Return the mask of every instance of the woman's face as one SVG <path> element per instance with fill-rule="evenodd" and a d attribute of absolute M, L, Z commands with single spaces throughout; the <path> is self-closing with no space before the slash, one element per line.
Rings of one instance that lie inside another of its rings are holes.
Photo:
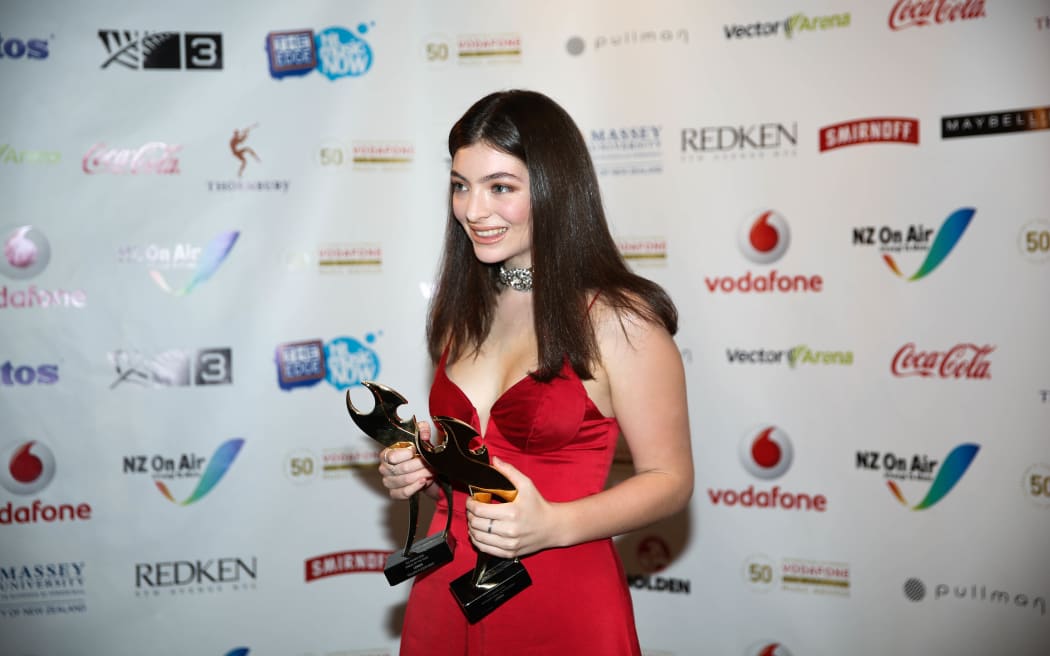
<path fill-rule="evenodd" d="M 482 143 L 459 148 L 453 157 L 451 175 L 451 200 L 453 213 L 473 244 L 476 257 L 482 262 L 491 264 L 504 262 L 507 267 L 528 267 L 532 265 L 531 249 L 532 226 L 529 176 L 525 164 L 515 157 Z"/>

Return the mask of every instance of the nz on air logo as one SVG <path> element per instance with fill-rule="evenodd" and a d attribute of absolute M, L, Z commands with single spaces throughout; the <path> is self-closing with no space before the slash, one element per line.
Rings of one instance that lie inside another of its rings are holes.
<path fill-rule="evenodd" d="M 276 79 L 292 76 L 305 76 L 315 69 L 332 81 L 342 78 L 362 76 L 370 70 L 374 61 L 372 49 L 364 37 L 375 24 L 359 23 L 354 32 L 344 27 L 332 26 L 315 33 L 312 29 L 271 32 L 265 38 L 271 76 Z"/>
<path fill-rule="evenodd" d="M 862 226 L 853 228 L 852 244 L 856 246 L 869 246 L 878 245 L 883 254 L 883 259 L 892 272 L 908 281 L 916 281 L 929 275 L 945 260 L 955 247 L 972 220 L 976 209 L 965 207 L 952 212 L 937 231 L 921 224 L 909 226 L 906 231 L 886 226 Z M 903 273 L 893 256 L 905 252 L 926 252 L 926 257 L 916 272 L 908 277 Z"/>
<path fill-rule="evenodd" d="M 963 443 L 951 450 L 938 469 L 938 461 L 930 458 L 925 454 L 913 454 L 910 459 L 890 452 L 868 451 L 857 451 L 856 456 L 856 468 L 871 471 L 882 471 L 887 481 L 887 485 L 894 496 L 901 504 L 913 510 L 924 510 L 937 504 L 954 488 L 968 469 L 980 449 L 979 445 L 972 443 Z M 917 505 L 910 506 L 897 483 L 906 480 L 931 483 L 925 496 Z"/>
<path fill-rule="evenodd" d="M 244 438 L 233 438 L 220 445 L 210 459 L 193 453 L 184 453 L 175 458 L 161 455 L 132 455 L 123 457 L 123 473 L 127 475 L 144 474 L 151 475 L 158 490 L 171 502 L 183 506 L 190 505 L 207 495 L 224 477 L 244 444 Z M 197 483 L 190 495 L 182 501 L 177 501 L 167 484 L 179 479 L 197 479 Z"/>
<path fill-rule="evenodd" d="M 228 256 L 239 236 L 239 231 L 226 231 L 216 236 L 202 249 L 198 247 L 177 245 L 169 257 L 160 260 L 165 266 L 174 267 L 180 262 L 185 267 L 193 266 L 192 273 L 188 281 L 181 286 L 172 286 L 158 268 L 152 268 L 149 273 L 154 282 L 164 291 L 175 296 L 186 296 L 200 284 L 211 278 Z M 126 248 L 119 253 L 122 261 L 136 261 L 139 257 L 131 250 L 132 256 Z"/>

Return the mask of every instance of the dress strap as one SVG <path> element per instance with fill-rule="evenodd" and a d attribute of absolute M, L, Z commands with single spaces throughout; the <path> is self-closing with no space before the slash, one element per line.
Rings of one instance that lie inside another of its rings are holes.
<path fill-rule="evenodd" d="M 596 292 L 587 307 L 587 312 L 585 313 L 589 314 L 590 311 L 593 306 L 601 294 L 600 290 L 599 292 Z"/>

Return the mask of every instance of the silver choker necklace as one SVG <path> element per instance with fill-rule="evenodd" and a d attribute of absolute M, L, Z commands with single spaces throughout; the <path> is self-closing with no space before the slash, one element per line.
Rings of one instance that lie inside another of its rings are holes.
<path fill-rule="evenodd" d="M 532 290 L 533 284 L 533 267 L 523 268 L 513 268 L 507 269 L 501 263 L 498 274 L 499 281 L 502 285 L 510 287 L 517 291 L 526 292 Z"/>

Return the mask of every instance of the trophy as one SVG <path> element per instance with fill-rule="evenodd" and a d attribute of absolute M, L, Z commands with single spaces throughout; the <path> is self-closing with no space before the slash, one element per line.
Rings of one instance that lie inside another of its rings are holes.
<path fill-rule="evenodd" d="M 384 569 L 384 573 L 390 585 L 396 585 L 412 577 L 449 562 L 453 559 L 453 544 L 450 532 L 452 519 L 452 491 L 450 483 L 439 475 L 436 480 L 446 499 L 449 510 L 444 530 L 415 542 L 419 512 L 418 492 L 409 498 L 410 514 L 409 529 L 404 550 L 390 554 Z M 375 401 L 374 409 L 367 414 L 362 413 L 352 404 L 349 389 L 346 394 L 346 403 L 348 411 L 355 424 L 364 432 L 385 447 L 393 448 L 416 447 L 418 453 L 419 436 L 415 416 L 407 420 L 399 419 L 396 408 L 407 402 L 398 392 L 381 384 L 370 381 L 362 381 L 362 385 L 371 391 Z"/>
<path fill-rule="evenodd" d="M 438 416 L 432 419 L 443 431 L 445 438 L 441 444 L 422 442 L 416 432 L 415 444 L 417 451 L 434 470 L 448 478 L 465 484 L 473 498 L 488 503 L 494 495 L 506 502 L 513 501 L 518 491 L 507 478 L 489 465 L 489 456 L 485 446 L 471 451 L 469 444 L 478 434 L 470 425 L 453 418 Z M 479 552 L 474 570 L 459 577 L 450 584 L 451 591 L 470 623 L 475 623 L 492 612 L 503 603 L 531 584 L 531 580 L 524 566 L 517 558 L 509 560 Z"/>

